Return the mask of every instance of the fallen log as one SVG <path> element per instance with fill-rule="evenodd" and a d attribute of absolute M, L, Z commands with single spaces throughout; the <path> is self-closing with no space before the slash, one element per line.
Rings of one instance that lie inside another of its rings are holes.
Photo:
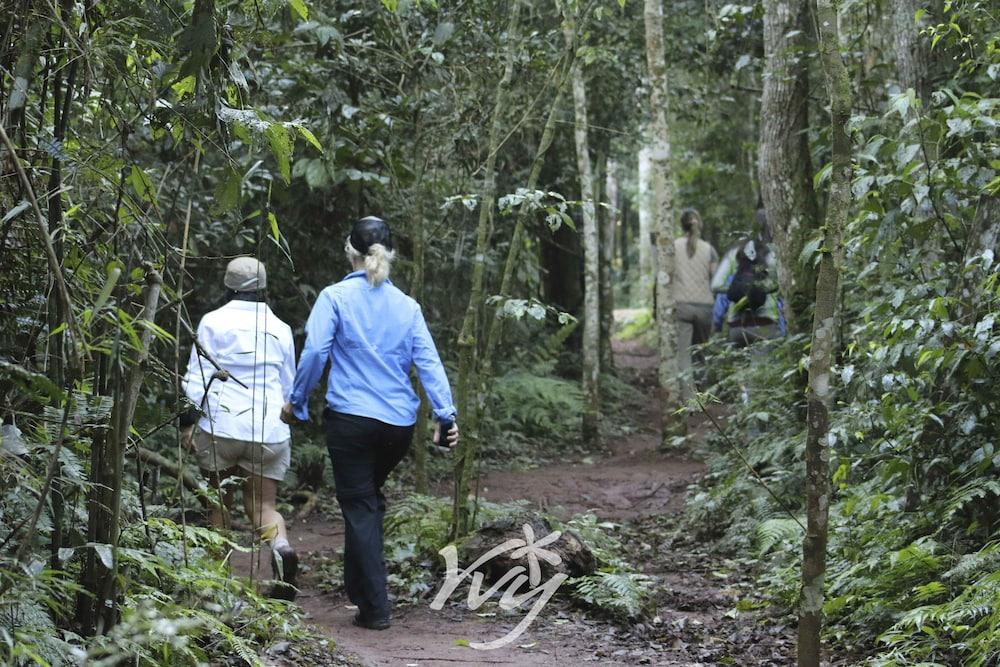
<path fill-rule="evenodd" d="M 528 510 L 479 527 L 461 546 L 462 557 L 460 562 L 467 567 L 491 550 L 510 540 L 526 541 L 525 526 L 529 526 L 535 543 L 542 542 L 555 530 L 548 519 L 542 515 Z M 564 529 L 555 541 L 542 545 L 537 548 L 559 556 L 558 564 L 552 564 L 542 558 L 537 558 L 543 581 L 558 572 L 577 577 L 593 574 L 597 567 L 597 560 L 592 551 L 574 531 Z M 517 566 L 528 567 L 527 557 L 510 558 L 516 550 L 510 550 L 491 559 L 480 568 L 490 581 L 495 581 Z"/>
<path fill-rule="evenodd" d="M 189 472 L 178 467 L 176 463 L 158 453 L 143 447 L 135 447 L 132 454 L 142 461 L 158 467 L 183 483 L 185 487 L 196 495 L 204 502 L 208 500 L 208 495 L 205 487 L 201 481 Z"/>

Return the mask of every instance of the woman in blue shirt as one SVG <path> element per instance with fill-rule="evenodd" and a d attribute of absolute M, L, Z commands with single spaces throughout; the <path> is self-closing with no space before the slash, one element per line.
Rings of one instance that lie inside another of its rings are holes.
<path fill-rule="evenodd" d="M 405 455 L 411 443 L 420 403 L 410 382 L 410 369 L 415 366 L 436 416 L 435 442 L 440 442 L 440 424 L 452 424 L 445 441 L 452 447 L 458 441 L 458 430 L 454 423 L 456 412 L 446 374 L 418 304 L 391 283 L 389 275 L 394 255 L 391 231 L 385 220 L 367 216 L 355 224 L 344 248 L 354 271 L 321 292 L 306 324 L 306 342 L 299 361 L 290 402 L 283 409 L 282 418 L 290 423 L 308 421 L 308 396 L 320 378 L 327 361 L 331 361 L 324 414 L 328 448 L 332 462 L 337 496 L 345 521 L 344 578 L 347 596 L 359 609 L 353 623 L 370 629 L 387 629 L 390 623 L 383 550 L 383 526 L 385 499 L 381 489 L 388 476 Z"/>

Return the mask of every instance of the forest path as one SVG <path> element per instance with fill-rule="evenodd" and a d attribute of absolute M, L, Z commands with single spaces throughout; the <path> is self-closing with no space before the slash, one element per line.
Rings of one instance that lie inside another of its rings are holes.
<path fill-rule="evenodd" d="M 659 442 L 655 378 L 656 357 L 652 351 L 631 344 L 616 345 L 616 363 L 626 380 L 637 385 L 650 400 L 637 408 L 638 431 L 609 439 L 609 455 L 528 470 L 490 472 L 481 479 L 480 495 L 494 501 L 525 499 L 560 516 L 593 510 L 601 519 L 640 523 L 642 539 L 626 557 L 657 578 L 656 616 L 626 628 L 596 618 L 567 603 L 553 600 L 522 636 L 506 647 L 489 651 L 475 651 L 466 643 L 500 638 L 524 616 L 522 611 L 501 619 L 502 613 L 480 616 L 466 607 L 463 587 L 440 612 L 431 610 L 427 603 L 395 607 L 392 629 L 381 632 L 358 629 L 350 623 L 355 612 L 341 592 L 321 592 L 314 572 L 303 575 L 298 602 L 310 623 L 336 642 L 338 654 L 323 658 L 314 653 L 291 660 L 287 657 L 270 664 L 359 664 L 369 666 L 513 665 L 640 664 L 671 665 L 786 665 L 788 639 L 784 627 L 767 629 L 743 618 L 730 618 L 738 596 L 739 565 L 727 568 L 689 544 L 682 553 L 664 537 L 662 525 L 645 529 L 644 523 L 681 512 L 685 488 L 696 481 L 703 468 L 700 463 L 657 451 Z M 343 543 L 343 524 L 339 520 L 316 517 L 291 527 L 292 539 L 307 570 L 331 561 Z"/>

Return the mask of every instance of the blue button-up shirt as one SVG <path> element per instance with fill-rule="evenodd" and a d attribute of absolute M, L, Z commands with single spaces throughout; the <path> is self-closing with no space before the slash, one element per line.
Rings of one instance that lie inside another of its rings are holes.
<path fill-rule="evenodd" d="M 321 292 L 306 323 L 306 342 L 299 361 L 291 398 L 294 415 L 301 420 L 308 420 L 308 396 L 322 375 L 327 360 L 331 361 L 326 398 L 329 408 L 342 413 L 372 418 L 397 426 L 409 426 L 416 422 L 419 400 L 410 381 L 410 371 L 414 364 L 438 420 L 450 420 L 456 413 L 445 371 L 418 304 L 388 281 L 377 287 L 370 286 L 363 271 L 356 271 Z"/>

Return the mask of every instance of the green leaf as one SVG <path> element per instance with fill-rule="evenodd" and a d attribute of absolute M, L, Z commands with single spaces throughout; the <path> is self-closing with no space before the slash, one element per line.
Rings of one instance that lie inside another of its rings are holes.
<path fill-rule="evenodd" d="M 113 553 L 110 545 L 106 544 L 93 543 L 89 546 L 92 546 L 105 568 L 109 570 L 113 568 Z"/>
<path fill-rule="evenodd" d="M 240 173 L 232 169 L 228 169 L 225 177 L 215 186 L 211 210 L 212 214 L 219 215 L 231 211 L 237 207 L 241 190 L 242 177 Z"/>
<path fill-rule="evenodd" d="M 292 142 L 288 131 L 283 124 L 277 123 L 272 123 L 267 128 L 266 133 L 272 153 L 277 161 L 280 173 L 286 184 L 290 182 L 291 175 L 290 168 L 290 160 L 292 153 Z"/>
<path fill-rule="evenodd" d="M 15 206 L 8 211 L 0 221 L 0 224 L 4 224 L 11 220 L 30 207 L 30 202 L 26 200 L 22 200 Z"/>
<path fill-rule="evenodd" d="M 155 197 L 155 187 L 149 176 L 139 167 L 134 164 L 131 168 L 130 174 L 127 180 L 139 198 L 150 203 L 154 203 Z"/>
<path fill-rule="evenodd" d="M 823 240 L 822 236 L 819 236 L 812 239 L 804 245 L 798 259 L 799 263 L 806 265 L 809 260 L 819 249 Z"/>
<path fill-rule="evenodd" d="M 269 220 L 272 235 L 276 241 L 280 241 L 280 237 L 281 237 L 276 216 L 272 211 L 268 211 L 268 222 Z"/>
<path fill-rule="evenodd" d="M 323 187 L 329 183 L 328 173 L 325 165 L 322 160 L 318 159 L 309 160 L 304 169 L 304 174 L 307 184 L 311 189 L 315 189 Z"/>
<path fill-rule="evenodd" d="M 292 124 L 301 136 L 321 153 L 323 152 L 322 145 L 311 131 L 300 123 L 294 123 Z"/>
<path fill-rule="evenodd" d="M 300 17 L 302 21 L 308 20 L 308 9 L 303 0 L 289 0 L 289 4 L 292 11 Z"/>
<path fill-rule="evenodd" d="M 174 83 L 171 87 L 179 99 L 183 99 L 186 95 L 193 94 L 195 90 L 197 81 L 196 77 L 193 75 L 189 75 Z"/>
<path fill-rule="evenodd" d="M 114 266 L 108 270 L 107 278 L 103 288 L 96 301 L 93 308 L 94 313 L 100 311 L 109 298 L 121 275 L 122 271 L 119 266 Z"/>
<path fill-rule="evenodd" d="M 827 163 L 814 175 L 814 189 L 819 189 L 819 186 L 829 179 L 832 173 L 832 163 Z"/>

